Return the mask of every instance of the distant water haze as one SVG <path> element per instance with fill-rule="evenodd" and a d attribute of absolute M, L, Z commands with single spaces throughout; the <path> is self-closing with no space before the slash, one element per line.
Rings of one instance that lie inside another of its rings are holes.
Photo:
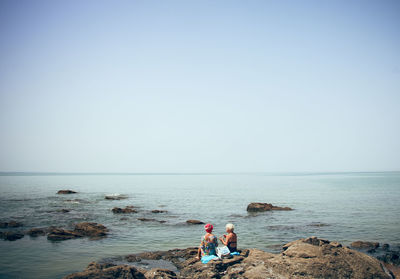
<path fill-rule="evenodd" d="M 37 172 L 184 172 L 281 172 L 398 171 L 400 166 L 400 81 L 400 3 L 396 1 L 338 1 L 328 2 L 314 1 L 290 2 L 268 1 L 200 1 L 117 1 L 20 1 L 2 0 L 0 7 L 0 171 Z"/>

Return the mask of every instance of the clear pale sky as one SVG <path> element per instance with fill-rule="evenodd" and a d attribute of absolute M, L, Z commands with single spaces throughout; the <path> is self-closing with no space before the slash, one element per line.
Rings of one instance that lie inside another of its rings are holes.
<path fill-rule="evenodd" d="M 0 171 L 89 172 L 203 172 L 382 171 L 400 170 L 400 1 L 377 0 L 373 1 L 234 1 L 26 1 L 0 0 Z"/>

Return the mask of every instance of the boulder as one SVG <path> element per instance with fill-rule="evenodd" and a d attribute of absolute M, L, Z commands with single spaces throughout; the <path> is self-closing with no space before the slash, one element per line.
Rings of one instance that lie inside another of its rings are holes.
<path fill-rule="evenodd" d="M 60 190 L 56 193 L 59 194 L 74 194 L 78 192 L 71 190 L 70 190 Z"/>
<path fill-rule="evenodd" d="M 5 239 L 3 240 L 14 241 L 20 239 L 24 237 L 24 234 L 19 232 L 7 231 L 9 232 L 0 232 L 0 238 Z"/>
<path fill-rule="evenodd" d="M 187 220 L 186 223 L 191 224 L 197 224 L 195 225 L 202 224 L 206 224 L 203 222 L 198 220 L 194 220 L 190 219 L 191 220 Z"/>
<path fill-rule="evenodd" d="M 105 198 L 107 200 L 118 200 L 127 199 L 128 197 L 124 195 L 119 195 L 119 194 L 117 195 L 106 195 Z"/>
<path fill-rule="evenodd" d="M 13 227 L 11 228 L 19 227 L 23 226 L 23 224 L 19 222 L 12 220 L 8 222 L 1 222 L 0 224 L 0 228 L 6 228 L 11 227 L 9 228 Z"/>
<path fill-rule="evenodd" d="M 351 243 L 351 247 L 358 249 L 375 249 L 379 247 L 380 246 L 378 242 L 374 242 L 360 241 L 356 241 Z"/>
<path fill-rule="evenodd" d="M 146 279 L 176 279 L 177 277 L 176 273 L 172 271 L 167 269 L 157 268 L 153 268 L 145 273 L 144 275 Z"/>
<path fill-rule="evenodd" d="M 267 203 L 250 203 L 247 207 L 247 211 L 250 212 L 261 212 L 275 210 L 292 210 L 292 208 L 287 207 L 283 207 L 275 206 L 271 204 Z"/>
<path fill-rule="evenodd" d="M 72 279 L 95 278 L 102 278 L 107 279 L 105 278 L 122 279 L 144 279 L 146 278 L 143 273 L 136 268 L 132 266 L 126 265 L 99 264 L 95 263 L 90 263 L 86 270 L 69 275 L 63 278 L 66 279 Z M 156 278 L 161 278 L 159 277 L 153 277 Z"/>
<path fill-rule="evenodd" d="M 82 237 L 82 235 L 73 231 L 68 230 L 60 228 L 54 228 L 50 230 L 48 236 L 47 234 L 47 239 L 53 241 L 58 241 L 72 239 L 78 238 Z"/>
<path fill-rule="evenodd" d="M 84 223 L 79 223 L 75 225 L 75 227 L 74 232 L 79 234 L 83 236 L 94 237 L 102 237 L 107 235 L 108 230 L 104 225 L 96 223 L 86 222 L 82 222 Z"/>
<path fill-rule="evenodd" d="M 41 235 L 45 235 L 46 234 L 46 230 L 41 228 L 33 228 L 29 230 L 25 233 L 32 237 L 36 237 Z"/>
<path fill-rule="evenodd" d="M 131 208 L 133 207 L 118 208 L 120 207 L 114 207 L 112 210 L 113 213 L 118 214 L 135 213 L 137 213 L 137 211 L 133 209 Z"/>

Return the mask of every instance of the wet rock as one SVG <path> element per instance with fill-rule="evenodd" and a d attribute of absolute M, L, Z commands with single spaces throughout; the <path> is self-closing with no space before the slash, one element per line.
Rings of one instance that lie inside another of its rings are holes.
<path fill-rule="evenodd" d="M 14 228 L 23 226 L 23 224 L 19 222 L 12 220 L 8 222 L 1 222 L 0 224 L 0 228 Z"/>
<path fill-rule="evenodd" d="M 107 235 L 108 230 L 104 225 L 96 223 L 86 222 L 82 222 L 84 223 L 79 223 L 75 225 L 75 227 L 74 232 L 79 234 L 83 236 L 96 237 L 102 237 Z"/>
<path fill-rule="evenodd" d="M 167 269 L 155 268 L 146 272 L 144 275 L 146 279 L 176 279 L 177 277 L 176 273 L 172 271 Z"/>
<path fill-rule="evenodd" d="M 400 251 L 389 251 L 384 254 L 377 257 L 380 260 L 386 263 L 399 266 L 400 264 Z"/>
<path fill-rule="evenodd" d="M 32 237 L 36 237 L 41 235 L 45 235 L 46 234 L 46 230 L 41 228 L 33 228 L 29 230 L 28 229 L 27 234 Z"/>
<path fill-rule="evenodd" d="M 48 236 L 47 234 L 47 239 L 53 241 L 58 241 L 72 239 L 78 238 L 82 237 L 82 235 L 73 231 L 68 230 L 60 228 L 54 228 L 50 230 Z"/>
<path fill-rule="evenodd" d="M 68 209 L 60 209 L 55 212 L 62 213 L 67 213 L 71 211 Z"/>
<path fill-rule="evenodd" d="M 384 244 L 383 244 L 382 248 L 384 251 L 388 251 L 390 247 L 390 245 L 386 243 Z"/>
<path fill-rule="evenodd" d="M 155 222 L 164 223 L 167 221 L 162 220 L 158 220 L 151 218 L 137 218 L 137 220 L 145 222 Z"/>
<path fill-rule="evenodd" d="M 169 211 L 163 210 L 153 210 L 150 212 L 155 213 L 157 214 L 158 213 L 166 213 Z"/>
<path fill-rule="evenodd" d="M 144 279 L 146 278 L 143 273 L 136 268 L 132 266 L 124 265 L 100 264 L 94 263 L 90 263 L 86 270 L 69 275 L 63 278 L 66 279 L 72 279 L 95 278 L 102 278 L 107 279 L 105 278 L 122 279 Z"/>
<path fill-rule="evenodd" d="M 78 193 L 76 191 L 68 190 L 60 190 L 56 193 L 59 194 L 73 194 Z"/>
<path fill-rule="evenodd" d="M 106 195 L 105 198 L 107 200 L 118 200 L 127 199 L 128 197 L 124 195 Z"/>
<path fill-rule="evenodd" d="M 203 222 L 198 220 L 194 220 L 190 219 L 191 220 L 187 220 L 186 223 L 191 224 L 197 224 L 195 225 L 202 224 L 206 224 Z"/>
<path fill-rule="evenodd" d="M 247 211 L 250 212 L 261 212 L 275 210 L 292 210 L 291 208 L 287 207 L 281 207 L 275 206 L 271 204 L 267 203 L 250 203 L 247 208 Z"/>
<path fill-rule="evenodd" d="M 113 213 L 118 214 L 135 213 L 137 213 L 137 211 L 133 209 L 131 208 L 133 207 L 128 207 L 124 208 L 114 207 L 112 210 Z"/>
<path fill-rule="evenodd" d="M 125 217 L 120 218 L 121 221 L 126 221 L 130 219 L 126 217 Z"/>
<path fill-rule="evenodd" d="M 24 234 L 19 232 L 14 232 L 10 231 L 8 232 L 0 232 L 0 238 L 5 239 L 3 240 L 14 241 L 20 239 L 24 237 Z"/>
<path fill-rule="evenodd" d="M 360 241 L 356 241 L 351 243 L 351 247 L 359 249 L 375 249 L 379 247 L 379 243 L 377 242 L 372 242 Z"/>

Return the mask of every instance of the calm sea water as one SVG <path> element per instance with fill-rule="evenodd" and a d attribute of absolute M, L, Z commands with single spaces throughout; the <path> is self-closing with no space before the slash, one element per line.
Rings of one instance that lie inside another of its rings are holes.
<path fill-rule="evenodd" d="M 203 231 L 202 226 L 185 225 L 186 219 L 197 219 L 214 224 L 216 235 L 223 235 L 226 222 L 234 222 L 239 240 L 239 248 L 255 247 L 268 251 L 278 251 L 283 243 L 313 235 L 347 244 L 356 240 L 376 241 L 394 246 L 400 245 L 400 173 L 396 172 L 381 173 L 294 174 L 173 175 L 0 175 L 0 222 L 15 220 L 22 222 L 25 226 L 14 230 L 27 230 L 34 227 L 60 226 L 71 229 L 74 223 L 85 221 L 102 223 L 110 229 L 109 237 L 99 240 L 80 239 L 57 242 L 48 241 L 46 237 L 31 238 L 27 236 L 17 241 L 0 241 L 0 278 L 59 278 L 70 273 L 83 270 L 89 262 L 137 252 L 197 246 Z M 245 211 L 249 202 L 267 202 L 275 205 L 292 207 L 294 211 L 279 211 L 250 215 Z M 111 213 L 113 206 L 124 207 L 129 205 L 138 206 L 140 211 L 136 214 L 120 215 Z M 104 196 L 110 194 L 126 194 L 128 199 L 116 201 L 105 200 Z M 71 195 L 55 195 L 59 189 L 72 189 L 80 193 Z M 165 223 L 138 221 L 141 217 L 167 221 Z M 155 209 L 167 210 L 169 213 L 155 214 L 150 212 Z M 70 209 L 69 213 L 58 213 L 58 209 Z M 120 219 L 127 216 L 127 220 Z"/>

